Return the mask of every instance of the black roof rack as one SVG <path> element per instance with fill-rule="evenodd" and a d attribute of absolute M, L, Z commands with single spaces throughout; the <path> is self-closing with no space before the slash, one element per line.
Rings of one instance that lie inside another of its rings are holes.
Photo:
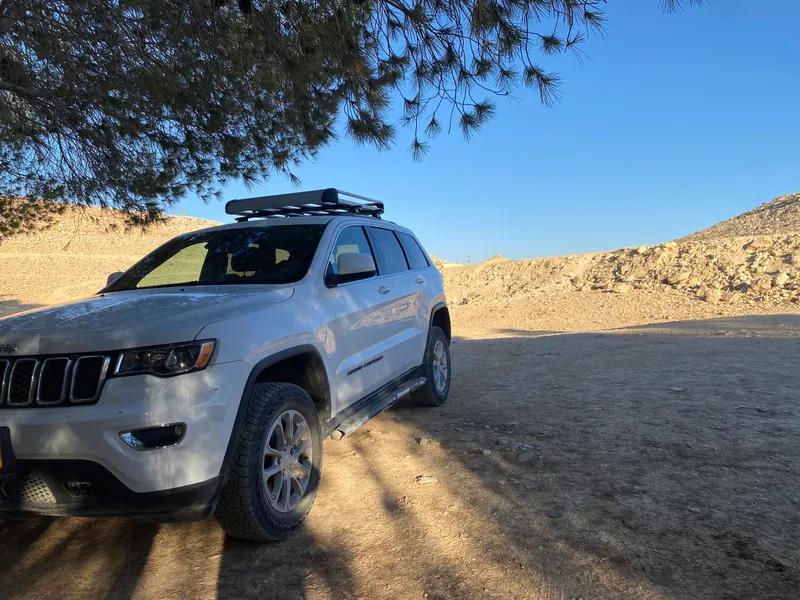
<path fill-rule="evenodd" d="M 371 216 L 377 218 L 384 212 L 384 206 L 382 202 L 333 188 L 320 190 L 293 193 L 227 201 L 225 208 L 226 214 L 238 215 L 236 222 L 246 221 L 252 218 L 306 216 L 326 216 L 349 215 Z"/>

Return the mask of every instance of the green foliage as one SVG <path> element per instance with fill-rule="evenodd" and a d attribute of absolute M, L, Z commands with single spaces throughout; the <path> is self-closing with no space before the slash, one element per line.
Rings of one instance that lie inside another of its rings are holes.
<path fill-rule="evenodd" d="M 346 133 L 356 141 L 386 149 L 396 135 L 387 115 L 393 98 L 403 99 L 402 123 L 413 129 L 412 154 L 418 159 L 428 150 L 428 139 L 455 124 L 468 138 L 494 114 L 493 96 L 510 94 L 519 83 L 536 90 L 545 105 L 557 101 L 559 77 L 537 62 L 543 57 L 578 50 L 586 35 L 604 27 L 603 0 L 318 0 L 314 2 L 241 0 L 0 0 L 0 194 L 122 209 L 138 224 L 152 222 L 190 190 L 210 200 L 225 182 L 237 176 L 252 184 L 277 172 L 293 176 L 290 169 L 335 139 L 334 123 L 343 117 Z M 680 0 L 661 0 L 666 10 L 680 9 Z M 7 211 L 20 204 L 6 202 L 0 209 Z"/>

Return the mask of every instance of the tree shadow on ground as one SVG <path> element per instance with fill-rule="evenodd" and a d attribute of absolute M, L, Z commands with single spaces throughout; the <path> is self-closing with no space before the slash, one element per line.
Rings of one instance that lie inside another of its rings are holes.
<path fill-rule="evenodd" d="M 527 335 L 488 340 L 457 340 L 453 346 L 454 380 L 449 403 L 437 409 L 396 409 L 385 413 L 342 442 L 326 442 L 323 482 L 313 511 L 299 533 L 282 543 L 259 545 L 225 539 L 215 522 L 154 526 L 123 520 L 52 520 L 0 524 L 0 586 L 8 598 L 301 598 L 555 598 L 674 599 L 793 598 L 800 587 L 800 559 L 795 538 L 800 525 L 798 445 L 800 441 L 800 338 L 795 336 L 796 316 L 770 316 L 635 328 L 621 332 L 538 337 Z M 417 483 L 418 475 L 436 479 L 430 483 Z"/>
<path fill-rule="evenodd" d="M 24 304 L 15 299 L 0 297 L 0 318 L 16 314 L 17 313 L 33 309 L 42 306 L 37 304 Z"/>
<path fill-rule="evenodd" d="M 4 539 L 0 569 L 0 587 L 4 598 L 28 597 L 41 598 L 127 598 L 131 596 L 140 580 L 158 527 L 128 520 L 118 519 L 87 520 L 83 519 L 51 519 L 42 517 L 26 521 L 0 521 L 0 539 Z"/>

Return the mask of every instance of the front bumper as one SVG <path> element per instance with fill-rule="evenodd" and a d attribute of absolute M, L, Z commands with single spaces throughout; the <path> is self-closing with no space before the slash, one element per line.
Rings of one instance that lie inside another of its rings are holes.
<path fill-rule="evenodd" d="M 104 471 L 121 486 L 110 496 L 89 501 L 84 498 L 75 507 L 63 506 L 68 511 L 76 507 L 84 511 L 79 514 L 113 514 L 143 512 L 135 508 L 140 501 L 145 503 L 159 495 L 175 495 L 181 501 L 185 500 L 183 492 L 211 484 L 219 478 L 244 388 L 250 370 L 244 361 L 211 365 L 202 371 L 169 378 L 159 378 L 148 375 L 108 379 L 99 402 L 92 406 L 16 410 L 8 409 L 0 410 L 0 426 L 8 426 L 20 476 L 26 477 L 34 471 L 54 482 L 59 492 L 63 489 L 63 468 L 88 463 Z M 145 451 L 136 451 L 119 438 L 120 432 L 170 423 L 186 423 L 186 434 L 177 446 Z M 6 494 L 0 510 L 12 510 L 11 496 Z M 56 504 L 70 504 L 69 499 L 57 494 Z M 58 514 L 58 507 L 52 506 L 47 514 Z"/>
<path fill-rule="evenodd" d="M 90 461 L 72 461 L 24 460 L 18 461 L 15 473 L 10 475 L 0 475 L 0 514 L 9 517 L 34 515 L 53 516 L 116 516 L 120 515 L 143 518 L 155 522 L 171 522 L 200 520 L 209 517 L 216 503 L 220 480 L 219 476 L 208 481 L 175 489 L 145 493 L 135 493 L 125 486 L 106 469 L 98 464 Z"/>

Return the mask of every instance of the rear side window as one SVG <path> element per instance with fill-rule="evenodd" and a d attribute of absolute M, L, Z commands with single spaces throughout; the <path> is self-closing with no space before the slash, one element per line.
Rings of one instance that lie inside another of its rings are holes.
<path fill-rule="evenodd" d="M 386 229 L 371 227 L 370 229 L 374 239 L 383 264 L 382 274 L 390 274 L 408 270 L 408 264 L 402 248 L 398 240 L 393 231 Z"/>
<path fill-rule="evenodd" d="M 330 258 L 329 272 L 333 274 L 338 274 L 338 259 L 340 255 L 348 253 L 360 253 L 372 255 L 371 249 L 365 233 L 362 227 L 347 227 L 340 232 Z"/>
<path fill-rule="evenodd" d="M 398 236 L 402 243 L 404 249 L 411 269 L 419 269 L 428 267 L 429 264 L 425 255 L 416 239 L 409 235 L 404 233 L 398 232 Z"/>

